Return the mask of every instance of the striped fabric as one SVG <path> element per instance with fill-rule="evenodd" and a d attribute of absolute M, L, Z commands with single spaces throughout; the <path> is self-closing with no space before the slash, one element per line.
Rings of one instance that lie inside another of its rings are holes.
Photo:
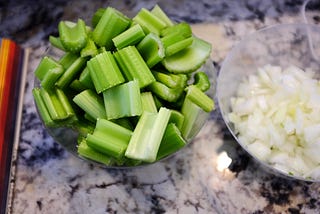
<path fill-rule="evenodd" d="M 0 39 L 0 201 L 1 199 L 0 210 L 5 210 L 7 205 L 8 189 L 10 176 L 13 172 L 11 170 L 11 163 L 14 146 L 17 141 L 20 127 L 20 119 L 22 102 L 21 98 L 23 93 L 25 74 L 24 70 L 26 70 L 24 61 L 26 61 L 27 52 L 14 42 L 8 39 Z"/>

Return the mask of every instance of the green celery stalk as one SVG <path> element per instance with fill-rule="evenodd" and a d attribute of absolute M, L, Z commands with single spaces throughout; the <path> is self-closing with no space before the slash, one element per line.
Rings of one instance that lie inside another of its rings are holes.
<path fill-rule="evenodd" d="M 89 115 L 93 118 L 95 119 L 100 118 L 106 118 L 106 113 L 102 97 L 101 97 L 93 91 L 89 89 L 87 89 L 76 95 L 73 99 L 74 102 Z"/>
<path fill-rule="evenodd" d="M 96 26 L 101 18 L 106 9 L 107 8 L 101 8 L 97 9 L 95 13 L 93 15 L 91 21 L 92 26 L 95 27 L 96 27 Z"/>
<path fill-rule="evenodd" d="M 44 77 L 41 82 L 41 85 L 44 89 L 49 90 L 53 89 L 55 86 L 56 81 L 59 79 L 62 74 L 63 74 L 64 70 L 62 66 L 58 66 L 60 67 L 53 68 L 49 70 L 48 71 Z"/>
<path fill-rule="evenodd" d="M 76 53 L 86 46 L 88 38 L 87 33 L 86 25 L 84 21 L 82 19 L 78 19 L 77 23 L 76 24 L 66 21 L 60 21 L 58 27 L 59 32 L 60 40 L 64 48 L 68 51 Z"/>
<path fill-rule="evenodd" d="M 105 46 L 107 50 L 111 50 L 113 48 L 113 44 L 112 39 L 113 38 L 121 33 L 129 27 L 130 23 L 130 19 L 123 14 L 119 11 L 113 8 L 109 7 L 104 11 L 104 12 L 99 20 L 92 33 L 92 37 L 96 44 L 100 46 Z"/>
<path fill-rule="evenodd" d="M 133 21 L 141 25 L 141 26 L 146 34 L 150 33 L 151 32 L 157 35 L 160 35 L 161 30 L 165 28 L 167 26 L 166 23 L 159 18 L 148 10 L 144 8 L 143 8 L 135 15 L 137 16 L 133 17 Z"/>
<path fill-rule="evenodd" d="M 113 38 L 112 40 L 114 44 L 117 49 L 121 49 L 125 47 L 134 45 L 141 41 L 145 36 L 145 34 L 143 30 L 139 24 L 136 24 L 134 25 L 125 31 Z"/>
<path fill-rule="evenodd" d="M 169 102 L 176 102 L 183 93 L 184 91 L 184 87 L 180 87 L 170 88 L 164 84 L 160 82 L 156 81 L 157 82 L 154 82 L 148 86 L 148 89 L 152 92 L 157 96 L 164 100 L 168 101 Z"/>
<path fill-rule="evenodd" d="M 214 103 L 213 99 L 212 99 L 202 91 L 196 86 L 195 85 L 191 85 L 186 88 L 187 94 L 186 92 L 186 97 L 192 101 L 194 103 L 203 109 L 204 111 L 209 112 L 213 110 L 215 106 Z"/>
<path fill-rule="evenodd" d="M 35 101 L 35 103 L 37 107 L 37 109 L 42 120 L 46 126 L 51 127 L 55 125 L 55 123 L 51 118 L 50 114 L 42 98 L 40 90 L 42 89 L 38 88 L 34 88 L 32 91 L 33 96 Z"/>
<path fill-rule="evenodd" d="M 137 116 L 142 114 L 142 105 L 141 100 L 140 89 L 137 81 L 133 80 L 123 84 L 116 86 L 104 91 L 103 94 L 104 102 L 106 111 L 107 119 L 116 119 L 120 118 L 127 117 Z"/>
<path fill-rule="evenodd" d="M 83 157 L 106 165 L 111 165 L 114 163 L 113 158 L 110 157 L 102 153 L 95 150 L 88 146 L 86 140 L 84 139 L 82 139 L 79 144 L 77 150 L 78 154 Z"/>
<path fill-rule="evenodd" d="M 166 86 L 170 88 L 174 88 L 178 87 L 183 88 L 187 85 L 188 78 L 186 75 L 182 74 L 173 74 L 165 71 L 159 70 L 152 70 L 152 73 L 157 81 L 162 83 L 166 85 Z"/>
<path fill-rule="evenodd" d="M 202 71 L 198 71 L 198 72 L 194 74 L 194 83 L 192 83 L 202 91 L 204 92 L 208 90 L 209 90 L 210 86 L 211 85 L 208 77 L 206 73 Z"/>
<path fill-rule="evenodd" d="M 132 136 L 129 142 L 125 155 L 126 157 L 147 162 L 154 162 L 156 159 L 160 144 L 167 126 L 170 116 L 170 110 L 162 107 L 158 113 L 152 113 L 145 111 L 140 118 L 136 127 L 132 134 Z"/>
<path fill-rule="evenodd" d="M 88 39 L 86 46 L 80 51 L 80 56 L 82 57 L 86 57 L 88 56 L 93 57 L 98 54 L 98 50 L 93 40 L 89 38 Z"/>
<path fill-rule="evenodd" d="M 97 119 L 96 127 L 93 134 L 87 134 L 87 142 L 88 146 L 97 151 L 115 158 L 118 160 L 123 157 L 130 139 L 133 132 L 119 125 L 108 120 L 102 119 Z"/>
<path fill-rule="evenodd" d="M 79 77 L 79 80 L 83 86 L 84 85 L 87 89 L 89 89 L 95 90 L 95 88 L 90 75 L 90 71 L 87 66 L 86 66 L 81 73 Z"/>
<path fill-rule="evenodd" d="M 36 69 L 35 70 L 35 75 L 41 82 L 44 79 L 49 70 L 59 68 L 61 68 L 61 65 L 56 60 L 49 56 L 44 56 L 41 60 Z"/>
<path fill-rule="evenodd" d="M 160 37 L 153 33 L 149 33 L 148 35 L 144 37 L 140 43 L 136 46 L 139 52 L 143 58 L 146 62 L 149 68 L 153 67 L 154 66 L 161 61 L 162 61 L 165 56 L 165 50 L 162 43 Z"/>
<path fill-rule="evenodd" d="M 161 8 L 159 5 L 155 5 L 151 11 L 151 13 L 157 17 L 164 22 L 165 22 L 167 27 L 172 26 L 174 25 L 172 21 L 171 20 Z"/>
<path fill-rule="evenodd" d="M 68 52 L 66 52 L 59 60 L 58 62 L 62 65 L 65 70 L 69 68 L 79 57 L 79 55 L 74 53 Z"/>
<path fill-rule="evenodd" d="M 118 64 L 120 68 L 127 80 L 131 81 L 132 80 L 137 80 L 139 83 L 139 88 L 143 88 L 155 81 L 155 79 L 147 65 L 138 51 L 135 46 L 128 46 L 114 53 L 114 55 Z"/>
<path fill-rule="evenodd" d="M 147 111 L 149 112 L 156 113 L 158 112 L 153 96 L 151 92 L 145 92 L 141 93 L 141 95 L 142 107 L 143 111 Z"/>
<path fill-rule="evenodd" d="M 87 89 L 87 87 L 86 87 L 77 79 L 76 79 L 72 81 L 70 85 L 70 88 L 76 91 L 76 92 L 80 92 Z"/>
<path fill-rule="evenodd" d="M 163 29 L 161 32 L 160 36 L 164 38 L 167 36 L 172 35 L 177 36 L 179 40 L 176 41 L 183 39 L 188 38 L 192 36 L 192 30 L 189 24 L 185 22 L 180 22 L 180 23 L 173 25 Z M 174 43 L 173 41 L 171 44 Z"/>
<path fill-rule="evenodd" d="M 55 84 L 58 87 L 62 89 L 66 88 L 76 77 L 82 70 L 84 67 L 87 61 L 87 58 L 79 57 L 65 70 L 65 71 L 60 77 Z"/>
<path fill-rule="evenodd" d="M 110 120 L 110 121 L 115 123 L 123 127 L 132 131 L 134 128 L 129 118 L 117 118 L 119 119 Z"/>
<path fill-rule="evenodd" d="M 201 39 L 194 37 L 193 38 L 193 44 L 188 47 L 182 50 L 175 54 L 165 58 L 162 62 L 162 63 L 167 70 L 173 73 L 190 73 L 195 71 L 202 66 L 210 55 L 211 51 L 211 44 Z"/>
<path fill-rule="evenodd" d="M 98 93 L 100 93 L 110 88 L 120 84 L 124 82 L 125 80 L 114 58 L 112 53 L 108 51 L 101 53 L 96 56 L 88 61 L 87 66 L 90 72 L 90 75 L 94 85 L 97 92 Z"/>
<path fill-rule="evenodd" d="M 157 160 L 159 160 L 169 155 L 174 153 L 186 145 L 186 142 L 182 136 L 180 131 L 176 126 L 174 123 L 169 123 L 166 129 L 157 154 Z"/>
<path fill-rule="evenodd" d="M 171 46 L 166 47 L 165 50 L 165 54 L 167 57 L 175 54 L 176 53 L 177 53 L 182 50 L 188 47 L 192 44 L 193 40 L 193 37 L 192 37 L 185 39 L 170 45 Z"/>
<path fill-rule="evenodd" d="M 62 44 L 60 39 L 61 38 L 57 37 L 50 35 L 49 37 L 49 41 L 52 46 L 64 51 L 66 51 L 66 50 Z"/>
<path fill-rule="evenodd" d="M 181 130 L 183 125 L 184 120 L 184 116 L 181 112 L 176 110 L 170 109 L 171 111 L 171 115 L 169 121 L 169 123 L 174 123 L 179 130 Z"/>

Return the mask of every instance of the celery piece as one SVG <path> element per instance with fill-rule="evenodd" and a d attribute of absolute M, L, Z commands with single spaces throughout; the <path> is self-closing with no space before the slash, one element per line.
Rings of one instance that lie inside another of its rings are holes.
<path fill-rule="evenodd" d="M 87 89 L 87 87 L 86 87 L 77 79 L 73 80 L 70 84 L 70 88 L 76 91 L 76 92 L 80 92 Z"/>
<path fill-rule="evenodd" d="M 103 94 L 104 102 L 106 111 L 107 119 L 116 119 L 120 118 L 127 117 L 137 116 L 142 114 L 142 107 L 140 91 L 138 81 L 133 80 L 120 85 L 116 86 L 104 91 Z"/>
<path fill-rule="evenodd" d="M 212 99 L 197 87 L 195 85 L 191 85 L 186 88 L 187 94 L 186 92 L 186 97 L 192 101 L 194 103 L 203 109 L 204 111 L 209 112 L 213 110 L 215 106 L 214 103 L 213 99 Z"/>
<path fill-rule="evenodd" d="M 167 15 L 161 8 L 159 5 L 155 5 L 151 11 L 151 13 L 157 17 L 164 22 L 165 22 L 168 27 L 171 26 L 173 26 L 174 25 L 170 18 Z"/>
<path fill-rule="evenodd" d="M 76 95 L 73 99 L 73 100 L 76 104 L 93 118 L 95 119 L 100 118 L 106 118 L 106 112 L 104 107 L 103 98 L 101 97 L 93 91 L 89 89 L 87 89 Z"/>
<path fill-rule="evenodd" d="M 210 86 L 211 85 L 208 77 L 206 73 L 202 71 L 199 71 L 194 74 L 194 81 L 193 85 L 194 85 L 200 89 L 200 90 L 204 92 L 208 90 L 209 90 Z"/>
<path fill-rule="evenodd" d="M 45 76 L 49 70 L 57 68 L 59 68 L 62 66 L 56 60 L 49 56 L 44 56 L 41 60 L 36 69 L 35 70 L 35 75 L 41 82 L 45 77 Z"/>
<path fill-rule="evenodd" d="M 62 65 L 65 70 L 69 68 L 79 57 L 79 55 L 74 53 L 68 52 L 66 52 L 59 60 L 58 62 Z"/>
<path fill-rule="evenodd" d="M 119 119 L 109 120 L 123 127 L 132 131 L 134 128 L 129 118 L 117 118 Z"/>
<path fill-rule="evenodd" d="M 101 8 L 97 9 L 95 13 L 93 15 L 91 21 L 92 26 L 95 27 L 96 27 L 97 24 L 101 18 L 106 9 L 107 8 Z"/>
<path fill-rule="evenodd" d="M 107 50 L 111 50 L 113 48 L 113 44 L 112 39 L 116 36 L 121 33 L 129 27 L 130 23 L 130 19 L 123 14 L 119 11 L 113 8 L 109 7 L 104 11 L 99 21 L 94 29 L 92 33 L 92 37 L 95 43 L 99 45 L 100 46 L 105 46 Z"/>
<path fill-rule="evenodd" d="M 141 93 L 141 95 L 142 107 L 143 111 L 147 111 L 149 112 L 156 113 L 158 112 L 153 96 L 151 92 L 145 92 Z"/>
<path fill-rule="evenodd" d="M 52 120 L 48 110 L 42 98 L 40 91 L 42 89 L 38 88 L 34 88 L 32 91 L 33 96 L 35 101 L 35 103 L 37 107 L 37 109 L 42 120 L 46 126 L 50 127 L 55 125 L 54 121 Z"/>
<path fill-rule="evenodd" d="M 88 89 L 96 90 L 95 89 L 95 88 L 90 75 L 90 71 L 87 66 L 86 66 L 81 73 L 79 77 L 79 80 L 82 84 L 83 85 Z"/>
<path fill-rule="evenodd" d="M 126 157 L 143 161 L 148 162 L 154 162 L 156 159 L 159 147 L 165 131 L 170 117 L 170 110 L 163 107 L 161 107 L 158 113 L 153 113 L 145 111 L 140 118 L 136 127 L 132 134 L 132 136 L 129 142 L 125 155 Z"/>
<path fill-rule="evenodd" d="M 112 53 L 108 51 L 101 53 L 96 56 L 88 61 L 87 66 L 90 72 L 90 75 L 94 85 L 97 92 L 98 93 L 100 93 L 110 88 L 120 84 L 124 82 L 125 80 L 114 58 Z"/>
<path fill-rule="evenodd" d="M 102 119 L 97 119 L 96 127 L 93 134 L 87 134 L 87 142 L 88 146 L 99 152 L 106 154 L 119 160 L 123 157 L 127 147 L 133 131 L 131 131 L 119 125 L 108 120 Z"/>
<path fill-rule="evenodd" d="M 146 62 L 149 68 L 153 67 L 155 65 L 161 61 L 165 56 L 165 50 L 162 43 L 160 39 L 157 35 L 153 33 L 149 33 L 149 34 L 145 36 L 141 42 L 136 46 L 139 52 L 143 58 Z"/>
<path fill-rule="evenodd" d="M 50 35 L 49 37 L 49 41 L 52 46 L 64 51 L 66 51 L 66 50 L 62 44 L 60 39 L 61 38 L 57 37 Z"/>
<path fill-rule="evenodd" d="M 182 74 L 174 74 L 161 70 L 157 69 L 159 70 L 152 70 L 152 72 L 154 76 L 157 81 L 162 83 L 166 85 L 166 86 L 170 88 L 174 88 L 178 87 L 183 88 L 187 85 L 187 81 L 188 79 L 186 75 Z"/>
<path fill-rule="evenodd" d="M 60 39 L 63 46 L 67 51 L 73 52 L 75 53 L 80 52 L 80 50 L 86 46 L 88 38 L 87 33 L 86 25 L 84 21 L 82 19 L 78 19 L 77 23 L 75 25 L 67 21 L 60 21 L 58 27 Z"/>
<path fill-rule="evenodd" d="M 114 53 L 114 55 L 121 69 L 127 80 L 131 81 L 132 80 L 137 80 L 139 83 L 139 88 L 143 88 L 155 81 L 155 79 L 147 65 L 138 51 L 135 46 L 128 46 Z"/>
<path fill-rule="evenodd" d="M 186 145 L 186 142 L 182 136 L 180 131 L 176 126 L 174 123 L 169 123 L 166 129 L 162 140 L 157 154 L 157 160 L 159 160 L 169 155 L 174 153 Z"/>
<path fill-rule="evenodd" d="M 188 38 L 192 36 L 192 30 L 189 24 L 185 22 L 181 22 L 179 23 L 174 25 L 163 29 L 161 32 L 160 36 L 163 37 L 165 37 L 171 35 L 177 36 L 181 39 L 182 38 Z"/>
<path fill-rule="evenodd" d="M 86 57 L 88 56 L 93 57 L 98 54 L 98 50 L 93 40 L 89 38 L 88 39 L 86 46 L 80 51 L 80 56 L 82 57 Z"/>
<path fill-rule="evenodd" d="M 125 31 L 113 38 L 112 40 L 114 44 L 117 49 L 121 49 L 128 46 L 134 45 L 141 41 L 145 36 L 145 34 L 143 30 L 139 24 L 136 24 L 134 25 Z"/>
<path fill-rule="evenodd" d="M 176 110 L 170 109 L 171 111 L 171 115 L 169 121 L 169 123 L 174 123 L 179 130 L 181 130 L 184 120 L 184 116 L 181 112 Z"/>
<path fill-rule="evenodd" d="M 113 158 L 110 157 L 102 153 L 95 150 L 88 146 L 86 140 L 84 139 L 82 139 L 79 144 L 77 150 L 78 154 L 83 157 L 106 165 L 111 165 L 114 163 Z"/>
<path fill-rule="evenodd" d="M 83 118 L 80 117 L 79 120 L 74 123 L 73 122 L 73 126 L 79 133 L 78 139 L 79 138 L 84 138 L 88 135 L 86 134 L 92 134 L 95 128 L 95 122 L 97 121 L 92 122 L 88 121 Z"/>
<path fill-rule="evenodd" d="M 49 90 L 53 89 L 57 80 L 59 79 L 62 74 L 63 74 L 64 70 L 61 65 L 59 67 L 48 70 L 48 71 L 44 77 L 41 82 L 41 85 L 44 89 Z"/>
<path fill-rule="evenodd" d="M 148 89 L 152 92 L 157 96 L 164 100 L 168 101 L 169 102 L 173 102 L 177 101 L 184 91 L 184 87 L 180 87 L 170 88 L 164 84 L 160 82 L 156 81 L 157 82 L 154 82 L 148 86 Z"/>
<path fill-rule="evenodd" d="M 193 42 L 193 37 L 192 37 L 185 39 L 170 45 L 171 46 L 166 47 L 165 49 L 165 53 L 166 57 L 170 56 L 190 46 Z"/>
<path fill-rule="evenodd" d="M 200 130 L 207 119 L 209 115 L 209 113 L 204 111 L 204 110 L 197 105 L 193 103 L 190 99 L 186 98 L 185 97 L 181 110 L 181 112 L 184 116 L 184 121 L 182 126 L 181 129 L 182 136 L 187 140 L 192 139 L 199 131 Z"/>
<path fill-rule="evenodd" d="M 97 119 L 98 118 L 95 118 L 90 115 L 86 112 L 84 114 L 84 118 L 88 121 L 95 123 Z"/>
<path fill-rule="evenodd" d="M 63 89 L 67 87 L 76 77 L 82 70 L 86 63 L 88 58 L 78 57 L 65 71 L 60 77 L 57 81 L 55 85 L 60 88 Z"/>
<path fill-rule="evenodd" d="M 58 88 L 56 88 L 55 90 L 55 94 L 56 93 L 60 103 L 61 103 L 62 106 L 69 118 L 73 117 L 73 121 L 76 120 L 75 113 L 71 104 L 69 100 L 69 99 L 65 93 L 65 92 Z"/>
<path fill-rule="evenodd" d="M 201 39 L 194 37 L 193 38 L 193 44 L 188 47 L 182 50 L 175 54 L 165 58 L 162 62 L 162 63 L 167 70 L 173 73 L 190 73 L 196 70 L 202 66 L 210 55 L 211 49 L 211 44 Z"/>
<path fill-rule="evenodd" d="M 167 26 L 166 23 L 159 18 L 148 10 L 144 8 L 143 8 L 135 15 L 137 16 L 133 17 L 133 21 L 141 25 L 141 26 L 146 34 L 147 34 L 151 32 L 157 35 L 160 35 L 161 30 L 165 28 Z"/>

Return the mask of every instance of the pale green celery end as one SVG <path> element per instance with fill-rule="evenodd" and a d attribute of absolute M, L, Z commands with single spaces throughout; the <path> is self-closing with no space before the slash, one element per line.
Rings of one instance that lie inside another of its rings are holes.
<path fill-rule="evenodd" d="M 166 56 L 170 56 L 188 47 L 192 44 L 193 40 L 193 38 L 191 37 L 189 38 L 188 38 L 178 42 L 171 45 L 166 48 L 165 47 L 165 52 Z"/>
<path fill-rule="evenodd" d="M 192 45 L 182 50 L 175 54 L 165 58 L 162 62 L 162 63 L 167 70 L 173 73 L 190 73 L 195 71 L 203 65 L 209 57 L 211 52 L 211 44 L 201 39 L 195 37 L 194 36 Z"/>
<path fill-rule="evenodd" d="M 47 108 L 41 96 L 40 92 L 40 88 L 34 88 L 32 91 L 35 102 L 38 108 L 37 108 L 41 118 L 43 121 L 45 125 L 50 126 L 54 123 L 53 120 L 52 120 Z"/>
<path fill-rule="evenodd" d="M 77 150 L 79 155 L 81 156 L 97 162 L 107 165 L 111 165 L 113 164 L 113 160 L 111 157 L 107 156 L 106 155 L 96 151 L 88 146 L 85 140 L 82 140 L 79 145 Z"/>
<path fill-rule="evenodd" d="M 133 19 L 133 21 L 134 21 L 141 25 L 141 26 L 146 34 L 150 33 L 151 32 L 157 34 L 155 35 L 160 35 L 161 30 L 165 28 L 167 26 L 165 22 L 164 22 L 145 8 L 142 8 L 138 13 Z"/>
<path fill-rule="evenodd" d="M 141 95 L 142 107 L 143 111 L 147 111 L 152 113 L 156 113 L 158 112 L 153 96 L 151 92 L 145 92 L 141 93 Z"/>
<path fill-rule="evenodd" d="M 41 60 L 35 71 L 35 76 L 41 81 L 45 76 L 47 72 L 51 69 L 61 66 L 58 62 L 49 56 L 44 56 Z"/>
<path fill-rule="evenodd" d="M 151 11 L 151 13 L 158 17 L 161 20 L 166 23 L 167 26 L 172 26 L 174 25 L 170 18 L 167 15 L 161 8 L 159 5 L 155 5 Z"/>
<path fill-rule="evenodd" d="M 42 88 L 40 91 L 41 96 L 48 110 L 51 117 L 54 121 L 57 120 L 62 120 L 67 118 L 68 116 L 59 99 L 57 95 L 54 90 L 50 91 L 46 91 L 46 90 Z"/>
<path fill-rule="evenodd" d="M 45 75 L 41 82 L 41 86 L 47 90 L 50 90 L 54 88 L 56 82 L 62 74 L 63 74 L 64 70 L 61 65 L 60 67 L 53 68 L 49 70 L 48 71 Z"/>
<path fill-rule="evenodd" d="M 187 98 L 184 101 L 183 106 L 182 104 L 181 112 L 184 116 L 184 120 L 183 125 L 181 129 L 182 136 L 187 140 L 192 139 L 199 131 L 200 130 L 207 119 L 209 115 L 209 113 L 204 111 L 199 106 L 195 104 Z"/>
<path fill-rule="evenodd" d="M 145 36 L 143 40 L 137 45 L 137 49 L 141 55 L 142 57 L 146 62 L 149 68 L 153 67 L 155 65 L 161 61 L 165 56 L 165 49 L 160 38 L 156 34 L 152 33 L 150 33 L 146 36 Z"/>
<path fill-rule="evenodd" d="M 56 84 L 56 86 L 62 89 L 66 88 L 76 77 L 82 70 L 85 65 L 88 59 L 80 57 L 76 59 L 60 77 L 57 81 Z"/>
<path fill-rule="evenodd" d="M 93 118 L 95 119 L 100 118 L 106 118 L 106 115 L 103 100 L 100 96 L 93 91 L 89 89 L 86 90 L 76 95 L 73 99 L 74 102 L 82 109 L 86 112 Z"/>
<path fill-rule="evenodd" d="M 68 98 L 62 90 L 58 88 L 56 88 L 56 93 L 60 102 L 68 116 L 68 117 L 73 116 L 75 116 L 75 113 L 70 103 Z"/>
<path fill-rule="evenodd" d="M 134 45 L 141 41 L 144 38 L 145 34 L 143 30 L 139 24 L 136 24 L 131 27 L 117 36 L 112 39 L 112 40 L 114 44 L 117 49 L 121 49 L 127 46 Z"/>
<path fill-rule="evenodd" d="M 120 63 L 120 65 L 125 65 L 121 68 L 123 72 L 123 69 L 128 69 L 125 73 L 125 74 L 129 73 L 129 75 L 125 77 L 129 80 L 137 80 L 139 83 L 139 88 L 143 88 L 155 81 L 155 79 L 152 73 L 135 46 L 129 46 L 127 47 L 122 49 L 117 52 L 120 58 L 121 58 Z"/>
<path fill-rule="evenodd" d="M 79 58 L 78 54 L 73 53 L 69 52 L 66 52 L 59 60 L 58 62 L 62 65 L 65 70 L 69 68 L 75 61 L 76 60 Z"/>
<path fill-rule="evenodd" d="M 126 128 L 125 128 L 118 124 L 105 119 L 98 118 L 97 120 L 96 127 L 93 134 L 95 134 L 99 133 L 102 135 L 111 135 L 115 138 L 118 139 L 126 145 L 127 145 L 131 137 L 132 133 L 132 131 Z"/>
<path fill-rule="evenodd" d="M 87 142 L 88 146 L 95 150 L 104 154 L 109 155 L 117 159 L 118 159 L 122 158 L 125 152 L 127 146 L 120 141 L 120 140 L 109 135 L 100 135 L 100 133 L 96 134 L 88 134 L 87 137 Z"/>
<path fill-rule="evenodd" d="M 111 52 L 107 51 L 107 52 L 100 53 L 100 54 L 88 61 L 87 66 L 90 71 L 90 75 L 94 85 L 97 92 L 98 93 L 100 93 L 110 88 L 120 84 L 124 82 L 125 80 Z"/>
<path fill-rule="evenodd" d="M 133 80 L 118 86 L 116 86 L 105 91 L 103 93 L 104 100 L 107 117 L 109 119 L 116 119 L 126 117 L 138 116 L 142 114 L 142 105 L 141 100 L 140 89 L 137 81 Z"/>
<path fill-rule="evenodd" d="M 126 151 L 125 156 L 129 158 L 140 160 L 147 162 L 154 162 L 156 159 L 157 153 L 166 128 L 170 117 L 170 110 L 162 107 L 158 113 L 152 113 L 145 111 L 140 118 L 138 123 L 133 133 Z"/>
<path fill-rule="evenodd" d="M 212 99 L 197 87 L 195 85 L 191 85 L 186 88 L 187 93 L 186 96 L 188 98 L 194 103 L 200 107 L 205 111 L 208 112 L 212 111 L 215 107 L 215 105 L 213 99 Z"/>
<path fill-rule="evenodd" d="M 113 46 L 112 39 L 113 38 L 125 30 L 130 24 L 130 19 L 115 9 L 110 7 L 108 7 L 104 12 L 101 17 L 99 21 L 95 27 L 92 33 L 92 37 L 95 42 L 100 46 L 105 46 L 107 50 L 111 50 Z"/>

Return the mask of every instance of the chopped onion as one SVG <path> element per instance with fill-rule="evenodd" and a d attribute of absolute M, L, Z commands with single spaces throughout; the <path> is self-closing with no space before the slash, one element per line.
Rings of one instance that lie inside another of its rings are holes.
<path fill-rule="evenodd" d="M 320 84 L 318 80 L 314 78 L 315 73 L 311 71 L 305 71 L 295 66 L 291 66 L 285 69 L 278 66 L 267 65 L 258 69 L 257 74 L 253 74 L 249 76 L 240 83 L 238 89 L 236 96 L 232 97 L 230 101 L 231 105 L 231 111 L 228 116 L 229 120 L 234 124 L 235 131 L 240 142 L 256 157 L 261 160 L 266 162 L 279 170 L 288 174 L 304 178 L 319 180 L 320 175 Z"/>

